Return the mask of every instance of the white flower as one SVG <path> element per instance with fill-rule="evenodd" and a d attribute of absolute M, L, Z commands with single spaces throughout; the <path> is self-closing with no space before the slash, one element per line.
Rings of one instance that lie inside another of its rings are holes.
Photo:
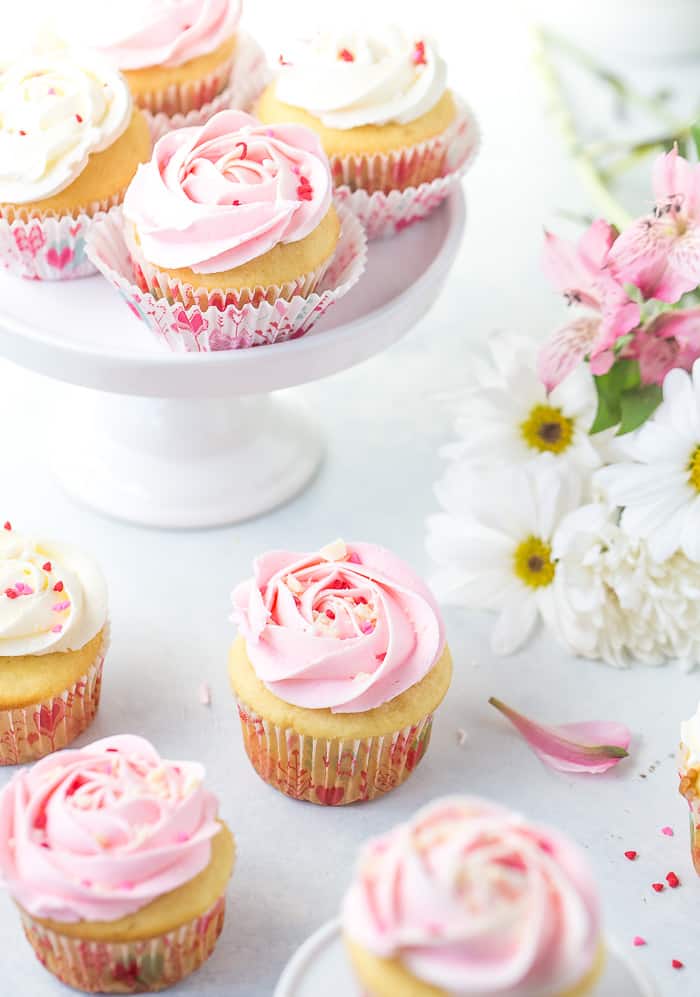
<path fill-rule="evenodd" d="M 607 441 L 608 433 L 594 439 L 588 434 L 597 408 L 593 380 L 587 365 L 581 365 L 548 395 L 537 374 L 535 344 L 531 341 L 498 334 L 490 340 L 491 364 L 479 362 L 473 371 L 473 387 L 461 405 L 455 427 L 461 440 L 442 449 L 445 456 L 481 467 L 509 466 L 526 462 L 546 452 L 585 471 L 600 467 L 603 462 L 599 447 Z"/>
<path fill-rule="evenodd" d="M 696 361 L 692 375 L 678 369 L 669 372 L 664 382 L 663 401 L 651 419 L 622 444 L 628 460 L 599 470 L 595 480 L 611 503 L 623 507 L 621 526 L 630 536 L 647 540 L 650 554 L 655 561 L 664 562 L 680 549 L 691 561 L 700 562 L 700 361 Z"/>
<path fill-rule="evenodd" d="M 557 589 L 553 584 L 557 569 L 552 557 L 552 538 L 561 519 L 580 504 L 581 480 L 574 470 L 558 464 L 552 455 L 543 455 L 527 464 L 503 469 L 477 472 L 471 468 L 453 469 L 436 490 L 445 514 L 430 517 L 428 524 L 427 549 L 440 567 L 433 580 L 435 591 L 446 601 L 477 609 L 491 609 L 499 613 L 491 638 L 495 653 L 507 654 L 521 646 L 533 631 L 539 617 L 556 630 L 559 614 Z"/>
<path fill-rule="evenodd" d="M 574 653 L 619 667 L 628 667 L 633 661 L 653 665 L 676 659 L 689 668 L 700 663 L 700 566 L 679 552 L 660 564 L 652 558 L 646 541 L 631 537 L 617 523 L 617 512 L 599 502 L 577 509 L 563 520 L 553 538 L 552 555 L 556 562 L 555 588 L 561 612 L 559 634 Z"/>

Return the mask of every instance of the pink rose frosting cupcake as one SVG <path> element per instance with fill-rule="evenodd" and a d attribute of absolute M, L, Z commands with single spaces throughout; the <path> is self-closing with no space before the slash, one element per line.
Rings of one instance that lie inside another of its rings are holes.
<path fill-rule="evenodd" d="M 289 796 L 324 804 L 343 804 L 372 798 L 396 787 L 410 775 L 427 750 L 434 713 L 447 692 L 451 676 L 451 658 L 445 642 L 443 621 L 433 596 L 409 566 L 387 550 L 370 544 L 336 542 L 313 554 L 272 551 L 255 560 L 253 578 L 237 587 L 233 593 L 234 617 L 240 632 L 230 654 L 229 676 L 237 700 L 247 754 L 261 777 Z"/>
<path fill-rule="evenodd" d="M 60 35 L 71 42 L 99 52 L 124 73 L 137 105 L 152 113 L 164 112 L 170 116 L 200 109 L 214 100 L 228 86 L 237 50 L 241 0 L 122 0 L 118 16 L 105 16 L 104 8 L 90 0 L 70 0 L 62 5 L 56 27 Z"/>
<path fill-rule="evenodd" d="M 17 903 L 26 935 L 43 965 L 66 984 L 88 992 L 125 993 L 164 989 L 191 973 L 210 955 L 223 925 L 225 889 L 233 868 L 235 843 L 225 824 L 217 818 L 217 800 L 203 785 L 204 768 L 192 762 L 166 762 L 145 739 L 127 735 L 100 740 L 85 748 L 59 752 L 16 774 L 0 794 L 0 880 Z"/>
<path fill-rule="evenodd" d="M 558 833 L 527 823 L 523 817 L 488 802 L 464 796 L 437 801 L 417 813 L 411 820 L 368 844 L 361 855 L 354 879 L 344 901 L 342 917 L 344 937 L 354 969 L 370 997 L 553 997 L 580 997 L 591 992 L 603 969 L 603 952 L 598 898 L 585 858 L 576 846 Z"/>
<path fill-rule="evenodd" d="M 160 332 L 165 321 L 194 330 L 195 349 L 227 349 L 225 339 L 230 333 L 231 348 L 297 337 L 307 331 L 333 300 L 345 293 L 359 277 L 364 264 L 365 243 L 360 224 L 347 214 L 339 216 L 332 202 L 332 184 L 328 163 L 316 136 L 304 127 L 292 125 L 265 127 L 241 111 L 222 111 L 201 128 L 182 128 L 158 140 L 151 161 L 138 171 L 125 196 L 123 236 L 112 223 L 104 226 L 89 250 L 96 265 L 126 295 L 139 315 L 152 315 Z M 131 263 L 120 254 L 119 246 L 126 246 Z"/>

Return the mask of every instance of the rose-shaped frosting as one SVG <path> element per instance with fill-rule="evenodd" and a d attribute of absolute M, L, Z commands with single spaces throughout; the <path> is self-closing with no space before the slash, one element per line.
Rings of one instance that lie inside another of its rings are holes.
<path fill-rule="evenodd" d="M 279 101 L 310 111 L 328 128 L 344 130 L 367 125 L 406 124 L 429 112 L 445 94 L 447 78 L 446 64 L 430 40 L 407 35 L 396 27 L 380 33 L 355 32 L 334 34 L 323 33 L 282 55 L 276 91 Z"/>
<path fill-rule="evenodd" d="M 254 562 L 254 577 L 238 586 L 233 592 L 234 618 L 247 642 L 248 655 L 255 672 L 272 693 L 288 703 L 308 708 L 329 708 L 336 713 L 363 712 L 385 704 L 424 678 L 440 657 L 445 643 L 442 620 L 434 598 L 424 584 L 405 563 L 383 548 L 364 543 L 347 544 L 339 540 L 317 553 L 303 554 L 273 550 Z"/>
<path fill-rule="evenodd" d="M 236 32 L 240 18 L 241 0 L 120 0 L 118 11 L 107 17 L 103 5 L 92 0 L 70 0 L 62 5 L 56 28 L 61 36 L 104 54 L 117 69 L 128 70 L 159 66 L 174 67 L 214 51 Z"/>
<path fill-rule="evenodd" d="M 217 113 L 203 128 L 184 128 L 165 135 L 156 145 L 151 162 L 140 167 L 126 194 L 124 215 L 135 226 L 142 251 L 149 262 L 167 268 L 188 267 L 197 273 L 220 273 L 242 265 L 270 251 L 276 244 L 301 241 L 319 225 L 331 205 L 332 186 L 328 162 L 314 133 L 299 125 L 262 126 L 248 114 L 234 110 Z"/>
<path fill-rule="evenodd" d="M 71 547 L 25 537 L 6 527 L 0 530 L 0 658 L 78 650 L 87 644 L 105 625 L 107 618 L 107 590 L 100 570 L 90 557 Z"/>
<path fill-rule="evenodd" d="M 583 857 L 575 846 L 556 833 L 527 824 L 524 819 L 488 802 L 467 798 L 447 799 L 430 804 L 410 821 L 369 844 L 360 858 L 354 882 L 346 896 L 343 912 L 344 931 L 349 939 L 380 958 L 397 958 L 416 978 L 460 997 L 492 995 L 506 997 L 552 997 L 579 983 L 593 969 L 600 940 L 600 920 L 596 891 Z"/>
<path fill-rule="evenodd" d="M 8 66 L 0 75 L 0 202 L 20 204 L 46 199 L 69 187 L 84 170 L 91 154 L 104 150 L 115 142 L 127 128 L 132 116 L 132 101 L 126 82 L 108 62 L 93 54 L 70 52 L 55 52 L 38 56 L 25 56 Z"/>
<path fill-rule="evenodd" d="M 79 750 L 64 750 L 46 757 L 31 768 L 18 772 L 0 794 L 0 879 L 20 905 L 31 914 L 64 922 L 119 920 L 193 878 L 209 864 L 212 839 L 219 831 L 216 798 L 203 787 L 204 768 L 196 763 L 164 761 L 149 742 L 139 737 L 126 735 L 104 739 Z"/>

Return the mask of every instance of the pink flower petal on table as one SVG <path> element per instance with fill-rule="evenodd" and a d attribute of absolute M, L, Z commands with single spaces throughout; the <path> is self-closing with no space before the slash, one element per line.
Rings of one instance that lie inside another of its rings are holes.
<path fill-rule="evenodd" d="M 544 763 L 558 771 L 595 774 L 604 772 L 618 764 L 623 758 L 628 757 L 628 748 L 631 741 L 631 733 L 624 725 L 613 722 L 586 722 L 548 727 L 537 724 L 492 696 L 488 702 L 506 716 Z"/>

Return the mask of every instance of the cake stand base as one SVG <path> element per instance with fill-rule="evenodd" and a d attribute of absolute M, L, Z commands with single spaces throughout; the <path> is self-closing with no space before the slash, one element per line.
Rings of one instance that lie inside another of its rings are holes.
<path fill-rule="evenodd" d="M 320 436 L 301 406 L 276 396 L 264 395 L 223 398 L 145 398 L 81 391 L 73 396 L 70 431 L 62 434 L 63 444 L 54 459 L 54 469 L 68 494 L 108 515 L 149 526 L 169 528 L 198 528 L 238 522 L 274 509 L 299 493 L 318 469 L 324 450 Z"/>

